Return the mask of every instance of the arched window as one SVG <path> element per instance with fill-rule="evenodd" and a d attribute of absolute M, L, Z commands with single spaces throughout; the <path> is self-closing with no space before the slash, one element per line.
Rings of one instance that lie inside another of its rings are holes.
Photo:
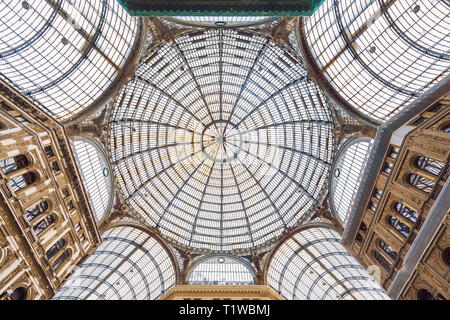
<path fill-rule="evenodd" d="M 33 221 L 35 218 L 39 216 L 47 210 L 49 206 L 47 201 L 43 201 L 31 208 L 25 212 L 25 216 L 26 216 L 29 222 Z"/>
<path fill-rule="evenodd" d="M 392 170 L 393 166 L 394 165 L 388 162 L 385 162 L 383 168 L 383 172 L 388 173 L 386 174 L 390 174 Z"/>
<path fill-rule="evenodd" d="M 356 237 L 356 241 L 360 243 L 364 242 L 363 241 L 363 238 L 359 232 Z"/>
<path fill-rule="evenodd" d="M 24 287 L 20 287 L 18 288 L 17 288 L 11 293 L 10 298 L 12 300 L 26 300 L 27 296 L 27 291 Z"/>
<path fill-rule="evenodd" d="M 415 162 L 415 166 L 420 169 L 424 170 L 433 175 L 438 176 L 441 172 L 445 165 L 445 163 L 424 156 L 420 156 L 416 158 Z"/>
<path fill-rule="evenodd" d="M 297 34 L 303 34 L 305 40 L 314 62 L 336 92 L 359 112 L 367 117 L 382 123 L 404 108 L 412 100 L 430 88 L 447 75 L 450 57 L 448 52 L 449 42 L 448 1 L 416 1 L 412 0 L 390 1 L 360 1 L 326 0 L 311 17 L 304 20 L 305 29 Z"/>
<path fill-rule="evenodd" d="M 390 258 L 394 261 L 396 261 L 398 257 L 398 253 L 384 241 L 383 240 L 379 240 L 379 246 L 389 257 Z"/>
<path fill-rule="evenodd" d="M 446 133 L 450 133 L 450 123 L 446 123 L 442 126 L 441 126 L 440 130 Z"/>
<path fill-rule="evenodd" d="M 47 229 L 50 226 L 54 223 L 55 219 L 53 215 L 50 215 L 48 216 L 40 221 L 40 222 L 33 227 L 33 229 L 36 235 L 37 236 Z"/>
<path fill-rule="evenodd" d="M 417 299 L 420 300 L 435 300 L 435 298 L 433 294 L 426 289 L 421 289 L 417 291 Z"/>
<path fill-rule="evenodd" d="M 14 192 L 16 192 L 35 182 L 37 179 L 36 180 L 36 175 L 32 172 L 28 172 L 24 174 L 13 178 L 12 178 L 9 183 Z"/>
<path fill-rule="evenodd" d="M 137 19 L 129 15 L 117 1 L 94 0 L 76 1 L 18 1 L 0 1 L 0 10 L 2 18 L 0 22 L 0 55 L 2 59 L 0 66 L 0 73 L 13 85 L 37 105 L 58 119 L 64 119 L 81 112 L 83 108 L 95 103 L 101 94 L 111 89 L 117 81 L 122 67 L 131 59 L 133 45 L 138 34 Z"/>
<path fill-rule="evenodd" d="M 416 222 L 418 217 L 418 213 L 413 210 L 409 208 L 405 205 L 399 202 L 395 202 L 397 203 L 394 203 L 394 207 L 395 211 L 401 215 L 406 218 L 413 223 L 415 223 Z"/>
<path fill-rule="evenodd" d="M 213 285 L 236 285 L 255 284 L 255 279 L 251 267 L 247 262 L 236 257 L 222 256 L 214 255 L 198 260 L 192 268 L 187 278 L 187 284 L 200 285 L 200 284 Z"/>
<path fill-rule="evenodd" d="M 66 249 L 52 264 L 52 269 L 55 271 L 69 258 L 70 254 L 70 250 L 68 249 Z"/>
<path fill-rule="evenodd" d="M 358 187 L 363 179 L 364 179 L 363 174 L 372 145 L 372 141 L 368 139 L 355 139 L 355 140 L 347 142 L 342 146 L 336 159 L 336 161 L 330 187 L 331 190 L 329 199 L 330 201 L 330 207 L 333 213 L 338 216 L 344 226 L 345 226 L 355 198 L 357 193 Z"/>
<path fill-rule="evenodd" d="M 391 226 L 399 232 L 402 236 L 407 237 L 409 236 L 410 232 L 410 228 L 398 219 L 395 217 L 391 216 L 388 218 L 388 222 L 390 226 Z"/>
<path fill-rule="evenodd" d="M 374 251 L 374 255 L 373 255 L 375 260 L 382 266 L 385 271 L 389 273 L 390 272 L 392 268 L 391 264 L 387 261 L 383 255 L 377 251 Z"/>
<path fill-rule="evenodd" d="M 429 193 L 433 190 L 434 184 L 434 182 L 430 180 L 429 179 L 417 174 L 410 174 L 408 181 L 409 181 L 410 185 L 411 185 L 416 188 L 427 193 Z"/>
<path fill-rule="evenodd" d="M 30 163 L 29 159 L 27 156 L 23 155 L 19 155 L 14 157 L 3 160 L 0 161 L 0 167 L 4 174 L 7 174 L 16 171 L 29 165 Z"/>
<path fill-rule="evenodd" d="M 110 211 L 113 198 L 113 185 L 109 171 L 110 171 L 107 158 L 99 145 L 93 141 L 88 139 L 80 138 L 72 143 L 73 151 L 74 149 L 75 158 L 79 166 L 83 182 L 87 191 L 95 216 L 99 222 L 105 214 Z"/>
<path fill-rule="evenodd" d="M 61 239 L 55 243 L 46 253 L 47 258 L 50 260 L 63 248 L 66 242 L 65 239 Z"/>

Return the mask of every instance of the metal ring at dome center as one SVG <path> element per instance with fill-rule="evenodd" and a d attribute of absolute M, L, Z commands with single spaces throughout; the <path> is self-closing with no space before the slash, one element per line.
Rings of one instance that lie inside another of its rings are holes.
<path fill-rule="evenodd" d="M 220 121 L 222 120 L 212 122 L 205 127 L 202 133 L 202 151 L 206 158 L 213 162 L 222 163 L 227 163 L 236 160 L 242 148 L 242 135 L 237 126 L 227 121 Z"/>

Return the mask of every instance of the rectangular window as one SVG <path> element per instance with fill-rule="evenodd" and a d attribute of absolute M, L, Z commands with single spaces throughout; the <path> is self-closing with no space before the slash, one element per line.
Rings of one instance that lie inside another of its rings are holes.
<path fill-rule="evenodd" d="M 380 200 L 382 195 L 382 191 L 378 189 L 375 189 L 375 191 L 373 195 L 376 199 Z"/>

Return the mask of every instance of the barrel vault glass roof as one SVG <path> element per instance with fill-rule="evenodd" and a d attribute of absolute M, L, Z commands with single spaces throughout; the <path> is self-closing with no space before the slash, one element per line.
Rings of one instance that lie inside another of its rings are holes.
<path fill-rule="evenodd" d="M 29 0 L 25 1 L 13 0 L 1 0 L 0 5 L 0 76 L 7 79 L 17 88 L 55 118 L 63 120 L 77 114 L 96 100 L 108 87 L 116 77 L 130 53 L 137 29 L 136 18 L 129 16 L 116 1 L 100 0 L 87 1 L 83 0 Z"/>
<path fill-rule="evenodd" d="M 159 227 L 163 236 L 175 244 L 194 249 L 212 252 L 245 251 L 275 241 L 285 228 L 301 222 L 317 202 L 326 184 L 333 150 L 332 121 L 327 102 L 318 89 L 306 76 L 306 72 L 293 53 L 259 34 L 219 28 L 187 33 L 176 38 L 174 44 L 161 45 L 148 53 L 136 71 L 135 78 L 123 90 L 119 96 L 110 121 L 109 150 L 116 181 L 125 201 L 142 221 L 148 225 Z"/>

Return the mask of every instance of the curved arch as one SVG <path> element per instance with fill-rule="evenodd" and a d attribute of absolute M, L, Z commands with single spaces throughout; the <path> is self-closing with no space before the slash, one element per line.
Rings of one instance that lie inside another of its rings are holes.
<path fill-rule="evenodd" d="M 278 18 L 274 17 L 254 16 L 247 16 L 249 17 L 241 16 L 203 16 L 199 17 L 195 16 L 176 16 L 172 17 L 165 17 L 164 19 L 172 23 L 194 27 L 220 27 L 225 28 L 248 27 L 254 27 L 271 23 L 276 21 Z"/>
<path fill-rule="evenodd" d="M 421 1 L 418 11 L 412 7 L 417 4 L 415 0 L 393 1 L 380 0 L 361 2 L 344 0 L 326 0 L 310 18 L 300 21 L 299 39 L 300 46 L 305 58 L 311 66 L 315 77 L 321 81 L 328 94 L 347 111 L 362 117 L 364 121 L 381 124 L 386 121 L 409 103 L 434 85 L 449 72 L 450 62 L 448 35 L 446 31 L 450 26 L 447 19 L 449 6 L 447 1 Z"/>
<path fill-rule="evenodd" d="M 256 284 L 256 279 L 253 267 L 249 262 L 237 256 L 217 254 L 212 254 L 201 257 L 193 262 L 188 271 L 188 275 L 186 279 L 186 284 L 200 284 L 231 285 L 237 285 Z"/>
<path fill-rule="evenodd" d="M 278 245 L 274 247 L 266 261 L 265 272 L 265 279 L 266 283 L 285 298 L 300 299 L 341 299 L 349 295 L 351 299 L 388 299 L 379 285 L 375 283 L 355 259 L 351 257 L 342 245 L 340 236 L 324 224 L 312 224 L 287 232 Z M 352 294 L 352 292 L 359 292 L 358 296 Z"/>
<path fill-rule="evenodd" d="M 331 178 L 328 186 L 329 202 L 331 212 L 338 218 L 344 227 L 349 213 L 361 179 L 364 168 L 367 162 L 373 140 L 366 138 L 358 138 L 354 137 L 349 139 L 342 145 L 333 161 L 331 168 Z"/>
<path fill-rule="evenodd" d="M 240 32 L 230 29 L 213 28 L 176 36 L 175 45 L 165 44 L 149 52 L 137 69 L 135 78 L 122 90 L 110 119 L 110 128 L 108 145 L 116 183 L 124 201 L 145 224 L 159 229 L 162 236 L 173 244 L 197 252 L 242 254 L 274 242 L 285 227 L 294 225 L 308 214 L 324 193 L 332 156 L 335 148 L 332 131 L 333 123 L 327 100 L 306 76 L 306 71 L 291 50 L 277 45 L 267 36 L 254 32 Z"/>
<path fill-rule="evenodd" d="M 102 235 L 103 242 L 97 249 L 63 286 L 55 295 L 54 299 L 64 299 L 76 297 L 78 299 L 122 299 L 126 300 L 133 299 L 141 300 L 150 299 L 158 299 L 176 284 L 177 273 L 176 268 L 167 249 L 156 236 L 148 232 L 133 227 L 128 225 L 117 225 L 110 228 Z"/>
<path fill-rule="evenodd" d="M 0 62 L 0 71 L 3 77 L 25 95 L 33 100 L 38 106 L 57 119 L 65 122 L 87 117 L 100 107 L 117 91 L 136 64 L 143 41 L 143 32 L 145 25 L 139 20 L 128 15 L 116 1 L 109 0 L 69 1 L 51 1 L 29 0 L 27 1 L 2 1 L 0 5 L 1 24 Z"/>
<path fill-rule="evenodd" d="M 76 137 L 71 143 L 74 150 L 74 154 L 78 164 L 83 182 L 88 194 L 93 210 L 98 222 L 106 215 L 109 214 L 112 208 L 114 199 L 115 191 L 114 181 L 110 171 L 112 171 L 108 156 L 103 146 L 94 140 L 82 137 Z M 107 171 L 107 175 L 105 175 L 105 168 Z M 105 196 L 105 192 L 107 192 L 107 196 Z"/>

